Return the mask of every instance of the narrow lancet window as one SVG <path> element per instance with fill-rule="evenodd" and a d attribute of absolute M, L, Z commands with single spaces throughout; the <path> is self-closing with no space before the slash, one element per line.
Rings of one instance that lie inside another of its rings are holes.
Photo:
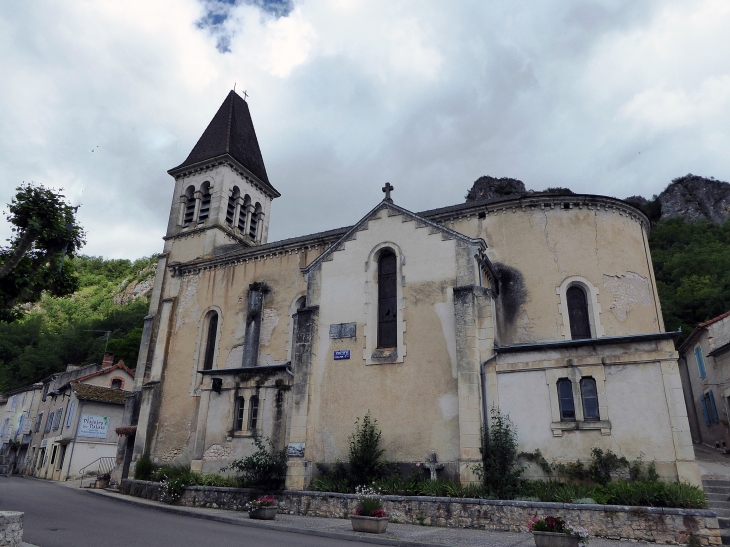
<path fill-rule="evenodd" d="M 244 397 L 236 397 L 236 403 L 234 413 L 234 431 L 242 431 L 244 423 L 244 413 L 245 401 Z"/>
<path fill-rule="evenodd" d="M 257 203 L 253 212 L 251 216 L 249 232 L 249 236 L 253 239 L 256 240 L 258 233 L 258 226 L 260 221 L 261 211 L 262 211 L 260 203 Z"/>
<path fill-rule="evenodd" d="M 568 378 L 563 378 L 558 380 L 557 385 L 561 421 L 575 421 L 575 409 L 572 388 L 572 383 Z"/>
<path fill-rule="evenodd" d="M 245 233 L 247 216 L 250 214 L 251 199 L 247 194 L 244 198 L 242 207 L 241 207 L 238 220 L 238 229 L 243 233 Z"/>
<path fill-rule="evenodd" d="M 581 379 L 580 383 L 581 391 L 581 395 L 583 406 L 584 420 L 600 420 L 597 393 L 597 389 L 595 379 L 588 377 Z"/>
<path fill-rule="evenodd" d="M 259 416 L 259 400 L 258 396 L 252 396 L 250 399 L 249 429 L 253 431 L 257 429 Z"/>
<path fill-rule="evenodd" d="M 393 348 L 397 346 L 397 261 L 396 256 L 391 250 L 385 250 L 380 256 L 378 262 L 378 348 Z"/>
<path fill-rule="evenodd" d="M 576 286 L 572 286 L 567 289 L 566 295 L 571 334 L 571 339 L 575 340 L 580 339 L 588 339 L 592 337 L 591 332 L 586 295 L 585 291 L 580 287 Z"/>
<path fill-rule="evenodd" d="M 210 317 L 208 325 L 207 338 L 203 366 L 203 370 L 212 370 L 214 357 L 218 322 L 218 313 L 212 313 Z"/>

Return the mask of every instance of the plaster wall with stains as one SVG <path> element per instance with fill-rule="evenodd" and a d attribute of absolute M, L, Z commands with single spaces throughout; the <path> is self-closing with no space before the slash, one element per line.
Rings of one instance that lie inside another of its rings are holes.
<path fill-rule="evenodd" d="M 174 298 L 174 311 L 170 320 L 169 333 L 164 370 L 159 423 L 153 453 L 163 454 L 173 449 L 182 451 L 184 458 L 190 458 L 195 438 L 195 430 L 199 412 L 208 412 L 200 408 L 199 398 L 204 387 L 202 376 L 197 371 L 201 368 L 204 354 L 207 314 L 214 310 L 219 314 L 213 369 L 236 368 L 241 366 L 242 346 L 245 333 L 248 286 L 257 281 L 265 281 L 271 289 L 264 297 L 259 356 L 259 364 L 274 364 L 287 362 L 287 346 L 290 342 L 289 313 L 293 302 L 307 291 L 299 268 L 307 261 L 312 260 L 321 253 L 321 248 L 272 257 L 252 259 L 246 262 L 205 270 L 168 280 L 161 298 Z M 219 429 L 223 434 L 231 428 L 229 424 L 208 430 L 214 437 Z M 223 442 L 217 436 L 215 442 Z"/>
<path fill-rule="evenodd" d="M 457 282 L 456 240 L 443 240 L 442 233 L 382 210 L 379 217 L 368 221 L 367 229 L 356 232 L 356 237 L 331 255 L 331 260 L 322 262 L 317 277 L 319 299 L 310 303 L 320 307 L 310 383 L 310 409 L 308 417 L 307 460 L 330 462 L 348 459 L 348 436 L 352 433 L 356 418 L 362 418 L 369 410 L 383 432 L 382 444 L 387 459 L 394 461 L 421 461 L 434 449 L 442 462 L 459 460 L 459 414 L 453 289 Z M 402 322 L 402 337 L 395 362 L 369 363 L 369 356 L 378 345 L 368 344 L 367 337 L 373 335 L 372 322 L 378 319 L 373 311 L 377 303 L 377 250 L 384 246 L 396 252 L 399 290 L 399 312 Z M 329 325 L 356 322 L 356 338 L 329 339 Z M 350 349 L 350 359 L 334 361 L 334 351 Z"/>
<path fill-rule="evenodd" d="M 594 208 L 532 208 L 525 210 L 506 207 L 504 212 L 493 213 L 483 218 L 473 215 L 449 222 L 445 225 L 468 236 L 486 240 L 489 249 L 488 255 L 497 268 L 507 270 L 507 280 L 514 280 L 514 286 L 506 286 L 498 301 L 499 345 L 570 339 L 558 307 L 562 304 L 557 290 L 566 279 L 577 276 L 586 279 L 597 290 L 598 317 L 605 336 L 657 333 L 664 330 L 644 228 L 635 218 L 614 211 Z"/>
<path fill-rule="evenodd" d="M 491 373 L 493 380 L 488 396 L 489 405 L 497 404 L 502 412 L 509 415 L 517 430 L 520 451 L 531 452 L 538 449 L 549 462 L 568 463 L 578 460 L 589 462 L 593 447 L 611 451 L 632 461 L 640 457 L 646 462 L 654 462 L 662 480 L 673 481 L 680 480 L 700 485 L 699 471 L 694 463 L 694 454 L 674 348 L 671 340 L 646 342 L 633 342 L 608 346 L 599 355 L 585 347 L 559 351 L 501 355 Z M 578 380 L 586 375 L 597 379 L 600 420 L 594 429 L 581 429 L 592 422 L 581 422 L 582 410 L 579 389 L 575 401 L 578 419 L 570 424 L 560 424 L 555 378 L 566 377 Z M 573 429 L 556 429 L 564 425 L 573 425 Z"/>

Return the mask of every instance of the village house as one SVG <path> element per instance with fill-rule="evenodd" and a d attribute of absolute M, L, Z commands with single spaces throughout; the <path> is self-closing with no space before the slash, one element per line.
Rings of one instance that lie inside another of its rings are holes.
<path fill-rule="evenodd" d="M 0 396 L 0 474 L 13 474 L 24 467 L 30 442 L 30 435 L 32 419 L 37 413 L 41 397 L 42 383 L 38 383 L 23 387 L 5 393 Z"/>
<path fill-rule="evenodd" d="M 61 481 L 78 478 L 83 470 L 98 472 L 100 463 L 112 463 L 116 455 L 116 447 L 119 437 L 114 430 L 122 424 L 125 397 L 130 393 L 122 388 L 131 386 L 134 380 L 134 373 L 121 361 L 113 365 L 113 354 L 106 354 L 101 366 L 95 364 L 83 367 L 69 366 L 66 372 L 47 378 L 43 383 L 41 401 L 33 421 L 30 443 L 30 451 L 24 473 L 41 478 Z"/>
<path fill-rule="evenodd" d="M 692 438 L 695 443 L 701 443 L 725 452 L 730 452 L 730 428 L 728 427 L 730 399 L 730 311 L 698 325 L 679 348 L 680 359 L 679 363 Z"/>
<path fill-rule="evenodd" d="M 281 196 L 268 178 L 246 101 L 231 91 L 185 161 L 169 171 L 175 182 L 163 251 L 160 255 L 136 370 L 134 410 L 127 413 L 130 435 L 120 442 L 120 460 L 135 461 L 142 455 L 209 473 L 253 452 L 255 431 L 289 451 L 288 488 L 305 489 L 316 472 L 316 464 L 348 459 L 348 438 L 357 419 L 369 411 L 381 429 L 385 458 L 408 468 L 435 453 L 443 468 L 439 473 L 465 483 L 477 481 L 472 466 L 480 460 L 480 433 L 494 407 L 509 415 L 516 428 L 520 451 L 539 450 L 551 462 L 589 461 L 593 447 L 608 450 L 632 460 L 654 461 L 662 479 L 700 485 L 674 345 L 675 333 L 665 331 L 647 240 L 651 224 L 642 212 L 626 202 L 606 196 L 543 193 L 472 201 L 416 213 L 397 205 L 392 184 L 383 185 L 384 198 L 350 226 L 268 243 L 273 200 Z"/>

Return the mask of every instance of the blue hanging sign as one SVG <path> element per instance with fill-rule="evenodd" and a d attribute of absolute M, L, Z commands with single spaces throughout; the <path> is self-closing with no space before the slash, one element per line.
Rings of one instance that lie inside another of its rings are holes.
<path fill-rule="evenodd" d="M 350 358 L 350 350 L 335 350 L 334 353 L 334 360 L 349 360 Z"/>

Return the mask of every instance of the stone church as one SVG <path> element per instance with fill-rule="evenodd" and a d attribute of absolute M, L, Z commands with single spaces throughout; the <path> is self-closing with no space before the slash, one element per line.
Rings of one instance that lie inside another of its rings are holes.
<path fill-rule="evenodd" d="M 246 101 L 231 91 L 183 164 L 168 171 L 176 183 L 137 366 L 135 405 L 128 402 L 127 415 L 137 431 L 121 449 L 127 467 L 144 453 L 157 462 L 177 462 L 208 474 L 255 450 L 252 434 L 255 430 L 289 452 L 288 488 L 305 489 L 316 472 L 316 463 L 348 459 L 348 440 L 356 419 L 369 411 L 381 429 L 385 458 L 405 465 L 423 461 L 433 450 L 444 467 L 442 474 L 468 482 L 476 480 L 471 466 L 480 460 L 480 431 L 494 406 L 509 415 L 517 430 L 520 451 L 540 450 L 549 462 L 588 460 L 594 447 L 655 463 L 662 478 L 699 484 L 674 344 L 675 333 L 665 332 L 647 240 L 650 224 L 642 212 L 623 201 L 605 196 L 536 193 L 521 197 L 483 199 L 416 213 L 399 206 L 387 183 L 383 200 L 350 226 L 269 243 L 269 222 L 285 222 L 272 214 L 272 200 L 281 196 L 268 177 Z"/>

